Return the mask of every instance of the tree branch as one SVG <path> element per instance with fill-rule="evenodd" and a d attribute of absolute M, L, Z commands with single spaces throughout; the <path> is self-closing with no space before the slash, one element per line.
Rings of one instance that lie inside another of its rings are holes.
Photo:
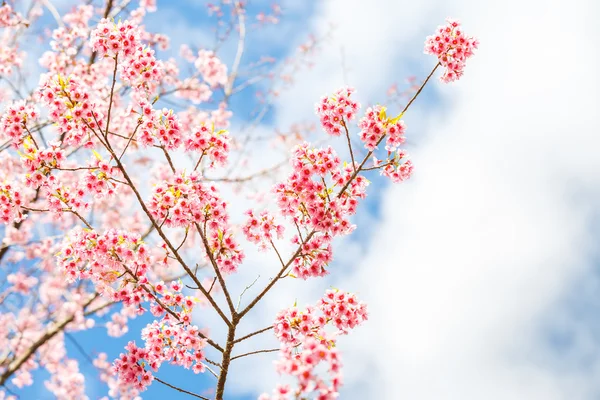
<path fill-rule="evenodd" d="M 197 394 L 178 387 L 168 383 L 155 376 L 154 375 L 154 380 L 155 380 L 164 385 L 178 391 L 182 393 L 185 393 L 194 397 L 206 400 L 210 400 L 209 399 L 203 396 Z"/>
<path fill-rule="evenodd" d="M 231 362 L 232 361 L 239 358 L 256 354 L 265 353 L 269 353 L 276 352 L 280 350 L 279 348 L 273 348 L 275 349 L 271 349 L 259 350 L 250 352 L 238 355 L 231 358 Z"/>
<path fill-rule="evenodd" d="M 234 343 L 238 343 L 250 338 L 254 336 L 270 330 L 273 329 L 273 326 L 269 326 L 267 327 L 262 329 L 251 333 L 235 340 Z"/>

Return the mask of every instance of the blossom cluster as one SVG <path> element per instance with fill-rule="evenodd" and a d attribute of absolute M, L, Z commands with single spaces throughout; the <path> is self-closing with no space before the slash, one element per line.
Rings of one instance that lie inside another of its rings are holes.
<path fill-rule="evenodd" d="M 187 150 L 196 151 L 208 156 L 211 161 L 211 166 L 218 165 L 225 165 L 228 158 L 230 147 L 230 138 L 228 132 L 225 130 L 215 130 L 214 124 L 202 123 L 185 141 L 185 146 Z"/>
<path fill-rule="evenodd" d="M 87 28 L 90 20 L 94 14 L 94 9 L 93 5 L 88 4 L 84 4 L 78 6 L 70 12 L 63 16 L 63 21 L 70 26 L 85 29 Z"/>
<path fill-rule="evenodd" d="M 38 97 L 48 110 L 48 118 L 57 125 L 59 132 L 64 136 L 63 141 L 67 144 L 75 146 L 80 145 L 86 138 L 89 142 L 86 144 L 91 145 L 91 134 L 104 126 L 104 115 L 98 111 L 96 104 L 92 101 L 88 92 L 84 84 L 80 82 L 78 78 L 71 76 L 66 79 L 59 75 L 54 77 L 49 77 L 42 83 L 38 92 Z"/>
<path fill-rule="evenodd" d="M 100 54 L 114 57 L 121 53 L 126 57 L 134 55 L 140 45 L 140 33 L 138 28 L 133 24 L 128 21 L 115 23 L 105 18 L 101 20 L 96 29 L 91 32 L 91 42 L 92 48 Z"/>
<path fill-rule="evenodd" d="M 276 222 L 274 216 L 267 211 L 263 211 L 256 216 L 254 210 L 248 210 L 246 213 L 248 217 L 247 222 L 243 225 L 242 230 L 246 238 L 251 242 L 258 244 L 262 250 L 266 250 L 275 237 L 279 239 L 283 238 L 284 227 Z"/>
<path fill-rule="evenodd" d="M 285 309 L 278 313 L 274 325 L 274 332 L 282 346 L 279 359 L 277 363 L 277 368 L 280 373 L 290 375 L 296 378 L 298 385 L 297 390 L 292 390 L 289 385 L 281 385 L 276 388 L 273 396 L 265 395 L 261 396 L 260 400 L 284 400 L 302 397 L 314 393 L 316 398 L 325 400 L 337 398 L 339 389 L 342 383 L 341 364 L 339 355 L 335 347 L 336 335 L 345 334 L 363 322 L 368 318 L 366 305 L 358 300 L 354 294 L 336 290 L 328 290 L 315 306 L 310 306 L 301 311 L 295 307 Z M 329 383 L 317 373 L 317 368 L 321 362 L 326 364 L 330 376 Z M 325 328 L 330 324 L 336 328 L 331 334 Z"/>
<path fill-rule="evenodd" d="M 198 78 L 190 77 L 191 78 L 186 78 L 179 82 L 178 82 L 175 94 L 174 95 L 180 98 L 189 100 L 196 104 L 206 101 L 210 99 L 212 95 L 212 91 L 210 90 L 209 86 L 201 82 Z"/>
<path fill-rule="evenodd" d="M 0 182 L 0 220 L 3 224 L 7 225 L 14 222 L 18 223 L 24 219 L 26 215 L 21 212 L 21 207 L 23 205 L 23 196 L 20 190 L 9 183 L 4 183 Z"/>
<path fill-rule="evenodd" d="M 106 353 L 101 353 L 93 360 L 93 364 L 100 373 L 100 380 L 106 383 L 109 388 L 109 396 L 112 398 L 118 398 L 124 400 L 137 400 L 141 399 L 139 396 L 140 392 L 132 385 L 126 383 L 122 383 L 118 378 L 113 363 L 108 361 L 108 357 Z"/>
<path fill-rule="evenodd" d="M 0 75 L 5 76 L 12 74 L 14 67 L 20 67 L 23 61 L 22 57 L 22 53 L 18 51 L 17 47 L 4 46 L 0 46 Z"/>
<path fill-rule="evenodd" d="M 136 52 L 123 63 L 121 65 L 121 74 L 123 81 L 128 83 L 134 88 L 144 87 L 150 92 L 154 90 L 161 79 L 164 69 L 162 62 L 156 60 L 153 49 L 143 48 Z"/>
<path fill-rule="evenodd" d="M 334 347 L 314 338 L 307 338 L 303 344 L 301 350 L 285 347 L 280 352 L 280 358 L 276 363 L 276 368 L 279 373 L 293 376 L 297 381 L 297 387 L 294 391 L 289 385 L 280 385 L 275 391 L 274 397 L 264 394 L 260 396 L 258 400 L 289 400 L 301 398 L 313 398 L 319 400 L 333 400 L 338 398 L 342 383 L 341 362 L 338 350 Z M 322 378 L 326 374 L 321 371 L 325 368 L 329 375 L 329 380 Z M 324 368 L 318 368 L 324 364 Z"/>
<path fill-rule="evenodd" d="M 46 52 L 43 57 L 47 62 L 51 56 L 65 57 L 70 58 L 77 54 L 77 47 L 82 45 L 89 35 L 90 31 L 88 24 L 94 13 L 94 7 L 91 5 L 81 5 L 63 16 L 64 26 L 60 26 L 53 30 L 50 45 L 52 51 Z M 53 70 L 58 72 L 59 68 Z"/>
<path fill-rule="evenodd" d="M 12 27 L 21 23 L 26 23 L 27 21 L 23 19 L 21 15 L 13 10 L 9 3 L 4 3 L 0 8 L 0 28 Z"/>
<path fill-rule="evenodd" d="M 325 294 L 318 302 L 316 306 L 310 306 L 302 311 L 295 307 L 283 310 L 278 313 L 274 325 L 274 332 L 279 341 L 286 346 L 295 347 L 309 337 L 320 339 L 330 335 L 325 331 L 326 326 L 331 322 L 337 329 L 334 334 L 345 334 L 363 322 L 368 318 L 366 305 L 358 300 L 355 294 L 350 293 L 340 290 L 327 290 Z"/>
<path fill-rule="evenodd" d="M 0 118 L 0 138 L 4 138 L 6 137 L 11 140 L 14 145 L 19 145 L 28 133 L 27 130 L 27 123 L 35 121 L 38 116 L 36 109 L 31 105 L 27 104 L 24 100 L 19 100 L 9 105 L 5 113 Z"/>
<path fill-rule="evenodd" d="M 339 290 L 328 290 L 320 300 L 317 306 L 328 320 L 332 321 L 340 334 L 346 334 L 349 330 L 354 328 L 366 320 L 368 317 L 366 304 L 358 300 L 355 294 L 350 293 Z"/>
<path fill-rule="evenodd" d="M 183 286 L 180 281 L 171 282 L 170 287 L 161 281 L 160 281 L 153 285 L 153 289 L 157 296 L 159 296 L 162 304 L 156 302 L 151 306 L 150 310 L 153 315 L 158 317 L 164 315 L 167 311 L 164 306 L 168 307 L 172 311 L 176 311 L 176 314 L 179 321 L 184 324 L 189 325 L 191 321 L 191 314 L 195 306 L 200 300 L 191 296 L 185 296 L 182 294 Z"/>
<path fill-rule="evenodd" d="M 162 322 L 154 321 L 142 330 L 142 337 L 145 342 L 145 347 L 137 347 L 135 342 L 129 342 L 126 347 L 127 353 L 122 353 L 114 363 L 114 370 L 118 375 L 119 385 L 133 387 L 142 392 L 153 380 L 152 371 L 156 372 L 163 362 L 169 362 L 174 365 L 182 366 L 187 369 L 191 368 L 194 373 L 201 373 L 205 371 L 204 361 L 205 357 L 203 349 L 206 345 L 205 340 L 199 337 L 199 330 L 196 326 L 176 324 L 165 318 Z"/>
<path fill-rule="evenodd" d="M 316 106 L 316 112 L 320 119 L 321 125 L 328 134 L 335 136 L 340 136 L 343 129 L 347 129 L 347 122 L 355 118 L 357 112 L 360 107 L 359 103 L 349 98 L 355 90 L 352 88 L 346 87 L 338 90 L 331 96 L 324 96 Z"/>
<path fill-rule="evenodd" d="M 227 72 L 227 67 L 216 55 L 213 51 L 207 50 L 199 50 L 197 59 L 195 61 L 195 66 L 201 74 L 204 80 L 209 86 L 214 87 L 221 85 L 226 85 L 228 77 Z"/>
<path fill-rule="evenodd" d="M 62 164 L 66 159 L 65 151 L 60 148 L 60 144 L 56 142 L 50 142 L 48 148 L 42 149 L 37 149 L 28 137 L 23 142 L 24 152 L 22 155 L 22 161 L 26 170 L 25 181 L 26 185 L 37 189 L 47 181 L 53 169 L 60 168 Z"/>
<path fill-rule="evenodd" d="M 85 378 L 84 374 L 80 372 L 78 360 L 73 359 L 66 359 L 51 364 L 46 367 L 51 374 L 51 376 L 49 380 L 45 382 L 45 385 L 48 390 L 55 395 L 57 399 L 70 399 L 68 398 L 86 400 L 90 399 L 85 395 L 85 385 L 84 387 Z"/>
<path fill-rule="evenodd" d="M 140 141 L 145 145 L 154 145 L 154 138 L 158 138 L 159 143 L 168 150 L 177 149 L 183 142 L 183 133 L 178 119 L 175 113 L 171 110 L 166 109 L 157 110 L 153 109 L 152 105 L 147 100 L 143 99 L 139 104 L 142 111 L 139 121 L 141 131 L 140 136 Z"/>
<path fill-rule="evenodd" d="M 89 163 L 89 168 L 84 178 L 83 184 L 88 194 L 94 195 L 98 198 L 106 196 L 111 196 L 115 194 L 116 183 L 110 179 L 121 176 L 120 170 L 116 167 L 110 165 L 110 163 L 97 156 Z"/>
<path fill-rule="evenodd" d="M 330 242 L 336 236 L 349 234 L 355 228 L 348 218 L 356 212 L 359 199 L 366 197 L 366 189 L 368 182 L 363 176 L 354 174 L 353 166 L 348 165 L 340 166 L 340 159 L 332 148 L 314 149 L 305 143 L 294 148 L 291 161 L 293 169 L 286 182 L 277 184 L 274 189 L 281 214 L 292 219 L 295 224 L 309 232 L 306 241 L 297 236 L 293 239 L 294 243 L 301 244 L 301 249 L 293 263 L 294 275 L 306 279 L 312 276 L 322 276 L 328 273 L 324 268 L 332 258 Z M 341 189 L 337 194 L 333 191 L 337 187 Z"/>
<path fill-rule="evenodd" d="M 168 150 L 174 150 L 184 145 L 187 150 L 201 153 L 202 158 L 206 155 L 211 162 L 209 166 L 225 165 L 229 155 L 231 139 L 228 132 L 223 129 L 216 130 L 214 122 L 204 120 L 200 121 L 188 121 L 182 122 L 172 110 L 165 109 L 155 110 L 149 101 L 142 99 L 138 102 L 141 110 L 139 121 L 139 140 L 142 144 L 147 146 L 155 144 L 156 138 L 161 146 Z M 193 129 L 189 134 L 184 134 L 184 128 Z"/>
<path fill-rule="evenodd" d="M 47 179 L 44 185 L 46 190 L 44 191 L 49 211 L 58 216 L 62 215 L 64 210 L 79 212 L 85 211 L 89 208 L 89 204 L 85 199 L 87 194 L 85 181 L 80 182 L 76 182 L 71 186 L 67 185 L 50 175 Z"/>
<path fill-rule="evenodd" d="M 361 128 L 360 137 L 361 141 L 365 144 L 365 148 L 371 151 L 375 150 L 382 139 L 387 136 L 386 144 L 385 148 L 390 152 L 395 151 L 405 140 L 405 125 L 403 121 L 398 118 L 388 118 L 386 112 L 386 108 L 378 105 L 373 107 L 368 108 L 364 117 L 360 119 L 358 126 Z"/>
<path fill-rule="evenodd" d="M 57 258 L 59 266 L 64 269 L 66 275 L 72 282 L 76 279 L 91 279 L 95 284 L 98 292 L 116 301 L 121 301 L 126 305 L 132 304 L 141 307 L 141 303 L 147 300 L 147 295 L 142 286 L 147 280 L 146 275 L 151 263 L 148 250 L 139 235 L 113 229 L 108 230 L 101 234 L 89 229 L 77 229 L 70 233 Z M 128 277 L 118 289 L 112 285 L 121 277 L 126 275 Z"/>
<path fill-rule="evenodd" d="M 478 40 L 474 37 L 465 35 L 460 26 L 460 22 L 448 17 L 446 25 L 438 27 L 436 33 L 426 38 L 424 53 L 437 56 L 439 62 L 445 69 L 444 73 L 440 79 L 444 82 L 448 83 L 459 79 L 464 73 L 464 69 L 467 59 L 471 57 L 478 46 Z"/>
<path fill-rule="evenodd" d="M 225 202 L 221 199 L 215 186 L 203 182 L 200 174 L 195 172 L 188 174 L 179 172 L 170 174 L 167 178 L 155 186 L 151 200 L 148 205 L 151 214 L 158 223 L 168 226 L 183 226 L 188 228 L 193 224 L 199 229 L 203 229 L 210 249 L 208 256 L 215 260 L 222 272 L 230 273 L 235 271 L 244 258 L 244 254 L 239 247 L 232 234 Z"/>
<path fill-rule="evenodd" d="M 370 152 L 375 152 L 379 144 L 386 138 L 385 148 L 387 151 L 387 157 L 383 160 L 378 160 L 376 156 L 373 156 L 373 168 L 379 169 L 381 175 L 389 178 L 395 183 L 399 183 L 409 179 L 413 171 L 413 164 L 408 158 L 406 151 L 398 148 L 405 142 L 405 132 L 406 128 L 403 120 L 401 120 L 402 114 L 392 118 L 387 116 L 386 108 L 379 105 L 367 108 L 365 116 L 360 119 L 358 125 L 361 129 L 360 138 Z"/>
<path fill-rule="evenodd" d="M 12 290 L 19 293 L 27 295 L 30 294 L 30 290 L 38 283 L 38 279 L 33 276 L 28 276 L 21 272 L 12 273 L 7 276 L 7 282 L 12 285 Z"/>

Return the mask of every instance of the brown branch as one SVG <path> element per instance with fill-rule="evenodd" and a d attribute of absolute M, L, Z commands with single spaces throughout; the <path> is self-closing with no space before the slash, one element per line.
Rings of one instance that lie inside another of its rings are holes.
<path fill-rule="evenodd" d="M 250 352 L 238 355 L 231 358 L 231 362 L 232 361 L 239 358 L 256 354 L 265 353 L 269 353 L 276 352 L 280 350 L 279 348 L 273 348 L 275 349 L 271 349 L 259 350 Z"/>
<path fill-rule="evenodd" d="M 349 131 L 346 124 L 345 120 L 342 117 L 342 124 L 345 130 L 348 146 L 354 171 L 356 171 L 356 165 L 352 147 Z"/>
<path fill-rule="evenodd" d="M 131 136 L 129 137 L 125 147 L 124 148 L 119 158 L 120 159 L 123 157 L 130 144 L 135 136 L 139 127 L 142 124 L 141 119 L 138 123 Z M 109 132 L 109 133 L 113 134 L 110 132 Z"/>
<path fill-rule="evenodd" d="M 238 343 L 250 338 L 261 333 L 268 331 L 274 328 L 272 327 L 274 326 L 269 326 L 267 327 L 262 329 L 251 333 L 235 340 L 234 343 Z"/>
<path fill-rule="evenodd" d="M 112 306 L 118 303 L 115 301 L 110 301 L 90 310 L 85 312 L 84 315 L 85 316 L 89 316 L 94 314 L 104 309 Z"/>
<path fill-rule="evenodd" d="M 123 175 L 128 185 L 134 193 L 140 205 L 159 235 L 167 245 L 179 263 L 205 296 L 214 309 L 228 326 L 231 326 L 231 322 L 225 315 L 221 309 L 209 293 L 206 291 L 197 277 L 190 269 L 169 239 L 153 217 L 129 175 L 121 162 L 116 156 L 115 152 L 110 146 L 106 146 L 107 150 L 111 153 Z"/>
<path fill-rule="evenodd" d="M 283 166 L 287 164 L 287 161 L 283 161 L 273 166 L 262 170 L 261 170 L 253 174 L 248 175 L 243 177 L 231 178 L 226 177 L 220 178 L 215 178 L 205 177 L 206 180 L 217 182 L 236 183 L 240 183 L 252 180 L 266 175 L 277 170 Z"/>
<path fill-rule="evenodd" d="M 168 383 L 162 380 L 155 376 L 154 375 L 154 380 L 155 380 L 164 385 L 178 391 L 182 393 L 185 393 L 194 397 L 206 400 L 210 400 L 209 399 L 203 396 L 197 394 L 178 387 Z"/>
<path fill-rule="evenodd" d="M 219 374 L 216 390 L 216 396 L 215 400 L 223 400 L 223 396 L 228 372 L 229 365 L 231 361 L 231 353 L 234 346 L 236 324 L 240 321 L 236 319 L 233 324 L 229 327 L 227 341 L 221 364 L 221 370 Z"/>
<path fill-rule="evenodd" d="M 116 82 L 116 78 L 118 63 L 118 52 L 115 56 L 114 60 L 115 60 L 114 66 L 112 83 L 109 102 L 109 106 L 107 115 L 107 119 L 105 133 L 104 135 L 108 144 L 108 135 L 110 122 L 111 118 L 111 114 L 113 102 L 114 90 Z M 109 0 L 110 3 L 112 3 L 112 0 Z M 101 127 L 99 126 L 99 130 L 101 130 Z M 93 111 L 91 115 L 94 115 Z"/>
<path fill-rule="evenodd" d="M 225 281 L 217 264 L 205 234 L 197 222 L 194 223 L 197 230 L 205 248 L 207 254 L 215 272 L 217 278 L 222 289 L 229 307 L 232 317 L 236 317 L 236 310 L 233 303 L 231 296 L 226 286 Z"/>
<path fill-rule="evenodd" d="M 150 295 L 155 302 L 166 312 L 172 316 L 178 321 L 180 321 L 180 317 L 178 313 L 177 313 L 167 306 L 155 295 L 153 291 L 149 289 L 146 285 L 140 284 L 139 286 Z M 201 332 L 198 332 L 199 336 L 206 340 L 210 345 L 221 352 L 223 352 L 223 348 L 211 339 L 205 335 Z M 120 260 L 119 260 L 127 273 L 139 284 L 139 280 L 135 273 L 129 268 Z"/>
<path fill-rule="evenodd" d="M 176 171 L 174 164 L 169 154 L 164 146 L 161 146 L 161 148 L 166 158 L 171 169 L 174 174 Z"/>
<path fill-rule="evenodd" d="M 413 96 L 406 106 L 404 108 L 401 114 L 404 114 L 408 109 L 421 92 L 429 80 L 441 64 L 438 62 L 430 73 L 425 80 L 421 85 L 417 91 Z"/>

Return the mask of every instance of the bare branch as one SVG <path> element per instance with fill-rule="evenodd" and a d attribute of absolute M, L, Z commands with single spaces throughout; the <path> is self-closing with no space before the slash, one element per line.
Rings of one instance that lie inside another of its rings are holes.
<path fill-rule="evenodd" d="M 234 343 L 238 343 L 250 338 L 254 336 L 270 330 L 273 329 L 273 326 L 269 326 L 267 327 L 262 329 L 251 333 L 235 340 Z"/>
<path fill-rule="evenodd" d="M 252 355 L 256 354 L 265 353 L 270 353 L 279 351 L 281 349 L 275 348 L 273 349 L 269 349 L 254 351 L 246 353 L 232 357 L 231 360 L 232 361 L 236 359 Z"/>
<path fill-rule="evenodd" d="M 208 398 L 197 394 L 178 387 L 168 383 L 155 376 L 154 379 L 155 380 L 164 385 L 169 387 L 182 393 L 185 393 L 194 397 L 206 400 L 210 400 Z"/>

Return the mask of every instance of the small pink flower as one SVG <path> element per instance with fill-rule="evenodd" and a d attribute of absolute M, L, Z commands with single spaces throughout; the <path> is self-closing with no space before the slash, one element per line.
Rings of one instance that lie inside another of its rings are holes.
<path fill-rule="evenodd" d="M 344 132 L 347 127 L 346 125 L 349 121 L 354 119 L 357 112 L 360 107 L 359 103 L 353 101 L 350 97 L 355 89 L 347 87 L 338 90 L 332 96 L 324 96 L 316 106 L 316 112 L 320 119 L 321 125 L 328 134 L 335 136 L 339 136 Z"/>
<path fill-rule="evenodd" d="M 427 37 L 424 52 L 427 54 L 435 55 L 442 66 L 446 68 L 440 80 L 447 83 L 457 80 L 463 75 L 466 60 L 474 54 L 474 50 L 478 48 L 478 40 L 471 36 L 466 36 L 462 30 L 458 21 L 448 18 L 445 26 L 439 26 L 435 34 Z"/>

